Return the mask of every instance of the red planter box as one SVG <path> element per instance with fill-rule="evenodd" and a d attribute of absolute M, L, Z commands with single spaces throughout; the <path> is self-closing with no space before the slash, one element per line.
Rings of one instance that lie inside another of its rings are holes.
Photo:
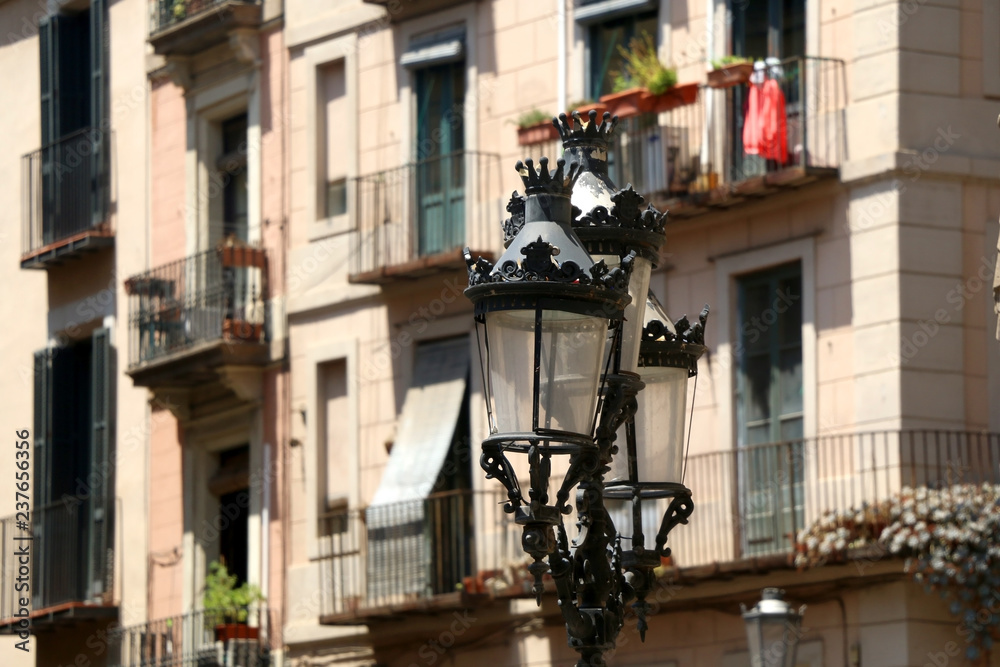
<path fill-rule="evenodd" d="M 234 639 L 259 639 L 259 628 L 250 626 L 244 623 L 227 623 L 221 624 L 215 626 L 215 635 L 216 641 L 220 641 L 227 642 Z"/>
<path fill-rule="evenodd" d="M 589 122 L 589 112 L 594 109 L 597 113 L 597 121 L 600 122 L 603 118 L 603 114 L 609 110 L 606 104 L 598 102 L 586 105 L 577 108 L 573 111 L 578 111 L 585 122 Z"/>
<path fill-rule="evenodd" d="M 637 87 L 622 92 L 605 95 L 600 98 L 600 103 L 604 104 L 612 115 L 617 115 L 619 119 L 623 119 L 641 114 L 649 110 L 652 96 L 643 88 Z"/>
<path fill-rule="evenodd" d="M 722 67 L 714 70 L 708 73 L 708 85 L 713 88 L 724 88 L 733 87 L 748 82 L 753 70 L 753 63 L 739 63 Z"/>
<path fill-rule="evenodd" d="M 263 268 L 265 261 L 264 251 L 259 248 L 244 246 L 224 246 L 219 249 L 222 265 L 225 267 L 252 267 Z"/>
<path fill-rule="evenodd" d="M 675 86 L 660 95 L 656 96 L 650 95 L 649 110 L 656 113 L 666 112 L 679 107 L 692 104 L 697 100 L 698 92 L 699 87 L 697 83 L 689 83 Z"/>
<path fill-rule="evenodd" d="M 543 123 L 518 129 L 518 144 L 522 146 L 543 143 L 554 139 L 558 137 L 558 131 L 551 121 L 546 121 Z"/>

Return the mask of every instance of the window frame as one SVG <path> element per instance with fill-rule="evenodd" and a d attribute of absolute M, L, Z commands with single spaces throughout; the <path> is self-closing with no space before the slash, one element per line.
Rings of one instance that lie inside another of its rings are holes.
<path fill-rule="evenodd" d="M 737 325 L 737 280 L 739 276 L 797 261 L 801 262 L 802 290 L 802 372 L 803 394 L 803 439 L 816 437 L 818 417 L 817 407 L 818 387 L 816 348 L 816 284 L 815 237 L 809 236 L 804 238 L 714 258 L 716 281 L 717 323 L 715 328 L 719 337 L 716 347 L 716 356 L 719 361 L 712 370 L 713 374 L 722 374 L 718 411 L 721 450 L 735 449 L 737 442 L 736 397 L 738 368 L 734 353 L 739 340 Z"/>

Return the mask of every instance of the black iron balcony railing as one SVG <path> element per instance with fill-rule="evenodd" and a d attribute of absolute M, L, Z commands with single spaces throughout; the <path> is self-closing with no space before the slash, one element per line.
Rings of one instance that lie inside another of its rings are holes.
<path fill-rule="evenodd" d="M 220 665 L 239 667 L 265 667 L 270 664 L 270 644 L 273 633 L 272 611 L 263 607 L 252 606 L 228 611 L 198 611 L 127 627 L 120 627 L 109 633 L 107 666 L 112 667 L 198 667 Z"/>
<path fill-rule="evenodd" d="M 156 268 L 128 279 L 125 284 L 129 297 L 130 367 L 136 367 L 214 341 L 256 343 L 265 341 L 267 330 L 265 299 L 266 287 L 266 255 L 260 248 L 238 247 L 206 251 Z"/>
<path fill-rule="evenodd" d="M 728 206 L 741 196 L 764 193 L 785 184 L 798 185 L 821 176 L 836 174 L 845 155 L 844 114 L 846 95 L 844 64 L 841 60 L 816 57 L 799 57 L 782 60 L 780 67 L 770 69 L 767 75 L 775 81 L 783 99 L 783 123 L 780 114 L 763 119 L 760 114 L 748 114 L 748 85 L 717 89 L 702 85 L 694 102 L 660 113 L 646 113 L 621 120 L 609 153 L 609 170 L 612 180 L 621 188 L 630 182 L 639 193 L 669 209 L 673 217 L 698 213 L 711 204 Z M 745 132 L 748 116 L 771 125 L 772 137 L 763 149 L 752 131 Z M 528 154 L 533 156 L 562 154 L 558 140 L 528 147 Z"/>
<path fill-rule="evenodd" d="M 109 603 L 113 598 L 113 536 L 114 516 L 95 516 L 87 497 L 66 496 L 62 501 L 30 510 L 30 531 L 25 531 L 21 523 L 24 517 L 15 515 L 0 520 L 0 539 L 9 547 L 0 554 L 0 621 L 7 621 L 15 616 L 21 607 L 19 600 L 27 595 L 31 602 L 30 611 L 35 612 L 74 602 L 97 604 Z M 23 577 L 15 550 L 21 546 L 27 547 L 30 553 L 27 582 Z M 18 585 L 22 583 L 28 583 L 28 595 Z M 18 538 L 31 537 L 30 542 Z"/>
<path fill-rule="evenodd" d="M 29 262 L 35 257 L 53 252 L 57 246 L 82 242 L 90 236 L 109 240 L 114 236 L 108 220 L 110 134 L 97 128 L 84 128 L 22 157 L 23 191 L 22 260 Z"/>
<path fill-rule="evenodd" d="M 683 567 L 738 560 L 743 557 L 791 553 L 798 533 L 829 512 L 871 505 L 891 498 L 905 487 L 939 487 L 961 483 L 1000 483 L 1000 434 L 941 431 L 889 431 L 825 436 L 774 444 L 741 447 L 734 450 L 692 456 L 687 463 L 686 484 L 693 490 L 698 520 L 671 534 L 674 561 Z"/>
<path fill-rule="evenodd" d="M 485 492 L 457 491 L 434 495 L 428 499 L 371 507 L 366 510 L 346 510 L 327 516 L 323 521 L 325 536 L 322 540 L 323 556 L 321 562 L 322 616 L 361 615 L 368 609 L 404 605 L 436 596 L 461 592 L 480 593 L 491 587 L 511 584 L 512 568 L 521 561 L 520 531 L 501 510 L 499 503 L 506 497 L 498 491 Z"/>
<path fill-rule="evenodd" d="M 828 513 L 887 500 L 907 487 L 938 487 L 962 483 L 1000 483 L 1000 434 L 936 431 L 886 431 L 827 436 L 695 455 L 687 463 L 685 484 L 693 491 L 696 511 L 688 525 L 670 534 L 673 565 L 692 567 L 734 562 L 751 557 L 791 555 L 798 533 Z M 416 501 L 341 512 L 325 517 L 321 564 L 322 614 L 330 623 L 391 609 L 403 610 L 425 599 L 456 592 L 527 596 L 530 580 L 520 542 L 520 528 L 499 508 L 506 495 L 500 490 L 485 492 L 454 492 Z M 629 518 L 629 511 L 611 511 L 616 523 Z M 651 515 L 662 516 L 666 501 L 663 506 L 649 509 Z M 571 514 L 564 521 L 571 527 L 576 519 Z"/>
<path fill-rule="evenodd" d="M 694 104 L 681 106 L 663 114 L 645 114 L 625 120 L 616 135 L 615 145 L 609 153 L 611 179 L 622 183 L 631 182 L 637 190 L 659 199 L 701 204 L 716 200 L 726 201 L 745 192 L 755 192 L 788 182 L 798 183 L 817 174 L 837 172 L 844 154 L 843 112 L 846 99 L 843 61 L 825 58 L 803 57 L 787 59 L 764 75 L 774 80 L 784 102 L 782 114 L 753 118 L 748 106 L 749 88 L 745 85 L 719 89 L 702 86 Z M 768 141 L 753 140 L 754 132 L 746 130 L 748 122 L 772 126 Z"/>
<path fill-rule="evenodd" d="M 190 19 L 217 11 L 224 6 L 235 3 L 247 5 L 259 5 L 261 0 L 152 0 L 152 17 L 151 36 Z"/>
<path fill-rule="evenodd" d="M 350 262 L 350 273 L 354 282 L 383 282 L 395 274 L 411 277 L 443 265 L 464 266 L 460 253 L 464 246 L 485 251 L 500 244 L 497 220 L 503 219 L 500 162 L 498 155 L 473 152 L 455 152 L 357 178 L 354 182 L 355 233 Z"/>

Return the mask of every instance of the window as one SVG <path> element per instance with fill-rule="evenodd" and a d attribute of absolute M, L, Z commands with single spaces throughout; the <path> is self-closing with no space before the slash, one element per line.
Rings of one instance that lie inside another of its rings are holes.
<path fill-rule="evenodd" d="M 247 243 L 249 234 L 248 221 L 247 128 L 247 115 L 244 113 L 221 122 L 222 152 L 217 161 L 217 166 L 223 186 L 223 238 L 232 238 Z"/>
<path fill-rule="evenodd" d="M 250 510 L 249 469 L 250 448 L 247 444 L 219 452 L 217 470 L 209 481 L 209 490 L 218 497 L 219 557 L 231 575 L 237 575 L 237 586 L 248 580 L 249 519 Z"/>
<path fill-rule="evenodd" d="M 342 144 L 344 131 L 348 126 L 348 108 L 346 90 L 345 60 L 340 60 L 319 68 L 319 95 L 325 110 L 322 120 L 325 132 L 324 155 L 325 204 L 324 211 L 325 217 L 333 217 L 345 214 L 347 210 L 347 173 L 346 162 Z"/>
<path fill-rule="evenodd" d="M 34 439 L 35 451 L 33 531 L 40 538 L 33 584 L 33 607 L 38 609 L 69 601 L 89 600 L 107 590 L 109 550 L 113 548 L 112 516 L 114 492 L 114 477 L 111 429 L 113 404 L 111 364 L 112 355 L 108 329 L 99 329 L 88 339 L 63 347 L 37 351 L 34 356 Z"/>
<path fill-rule="evenodd" d="M 743 1 L 733 2 L 732 49 L 734 54 L 759 59 L 770 57 L 787 58 L 805 55 L 805 0 L 756 0 L 751 2 Z"/>
<path fill-rule="evenodd" d="M 796 264 L 743 277 L 738 282 L 739 382 L 739 441 L 746 446 L 801 438 L 803 434 L 802 327 L 801 266 Z"/>
<path fill-rule="evenodd" d="M 738 319 L 737 435 L 740 478 L 743 552 L 748 555 L 780 551 L 787 546 L 789 535 L 803 523 L 802 467 L 803 407 L 803 338 L 802 275 L 801 262 L 790 264 L 742 277 L 738 281 Z"/>
<path fill-rule="evenodd" d="M 108 116 L 108 96 L 106 70 L 108 43 L 105 0 L 94 0 L 88 8 L 73 14 L 53 14 L 39 22 L 39 61 L 40 69 L 42 221 L 42 243 L 49 244 L 90 228 L 103 222 L 107 211 L 108 148 L 105 138 Z"/>
<path fill-rule="evenodd" d="M 656 43 L 658 21 L 656 12 L 652 12 L 620 17 L 590 26 L 589 31 L 589 68 L 588 97 L 596 99 L 613 91 L 615 76 L 622 71 L 623 61 L 619 48 L 627 48 L 634 38 L 645 39 L 647 35 Z"/>
<path fill-rule="evenodd" d="M 350 420 L 350 407 L 347 382 L 347 363 L 344 358 L 322 364 L 318 370 L 320 398 L 320 409 L 319 416 L 322 421 L 318 428 L 321 438 L 319 445 L 325 454 L 326 466 L 326 509 L 330 510 L 342 503 L 349 489 L 343 488 L 344 474 L 351 444 L 343 436 L 345 426 Z"/>
<path fill-rule="evenodd" d="M 463 60 L 416 69 L 416 171 L 418 199 L 418 251 L 421 256 L 437 253 L 461 247 L 465 237 L 464 123 L 465 69 Z"/>

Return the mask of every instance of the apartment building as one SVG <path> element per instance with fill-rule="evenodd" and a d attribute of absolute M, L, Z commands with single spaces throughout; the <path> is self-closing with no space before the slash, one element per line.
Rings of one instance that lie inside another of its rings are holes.
<path fill-rule="evenodd" d="M 988 286 L 995 270 L 1000 136 L 992 126 L 1000 84 L 996 4 L 969 0 L 768 0 L 741 2 L 642 0 L 422 0 L 66 2 L 48 4 L 0 1 L 0 71 L 6 72 L 0 196 L 4 311 L 19 316 L 0 341 L 7 381 L 2 422 L 31 434 L 33 565 L 30 654 L 13 649 L 17 634 L 0 638 L 4 665 L 295 665 L 574 664 L 553 590 L 534 603 L 517 528 L 498 506 L 504 494 L 479 468 L 476 451 L 488 428 L 462 247 L 494 260 L 502 248 L 517 159 L 563 153 L 554 133 L 518 133 L 521 115 L 584 107 L 613 92 L 624 46 L 649 37 L 687 92 L 659 111 L 623 108 L 608 152 L 609 176 L 671 214 L 650 290 L 674 318 L 712 306 L 695 397 L 686 478 L 697 506 L 689 524 L 673 530 L 645 642 L 629 617 L 611 664 L 744 665 L 749 659 L 739 605 L 755 602 L 764 586 L 782 586 L 792 601 L 808 604 L 798 663 L 811 665 L 922 665 L 964 638 L 947 605 L 912 582 L 900 559 L 875 549 L 803 571 L 795 567 L 796 537 L 830 512 L 854 510 L 917 488 L 999 480 L 1000 363 Z M 780 155 L 747 149 L 752 83 L 714 80 L 709 62 L 732 55 L 764 61 L 757 75 L 780 93 Z M 204 592 L 216 561 L 262 593 L 232 637 L 220 633 Z M 20 609 L 14 561 L 0 559 L 0 626 L 16 633 Z M 4 549 L 20 534 L 12 503 L 0 527 Z M 12 489 L 18 458 L 0 460 L 1 489 Z"/>
<path fill-rule="evenodd" d="M 17 566 L 10 556 L 3 560 L 3 591 L 0 613 L 6 631 L 17 631 L 17 615 L 30 608 L 32 631 L 29 653 L 13 648 L 19 637 L 4 637 L 4 664 L 71 664 L 75 657 L 96 650 L 89 644 L 111 619 L 139 620 L 145 604 L 145 509 L 147 404 L 145 392 L 134 389 L 123 371 L 127 364 L 128 326 L 121 276 L 141 269 L 147 253 L 145 179 L 147 169 L 144 52 L 145 4 L 97 0 L 51 5 L 16 1 L 0 5 L 0 62 L 4 73 L 3 195 L 3 309 L 13 324 L 0 342 L 6 379 L 2 415 L 9 429 L 23 432 L 31 446 L 16 458 L 13 447 L 2 465 L 7 506 L 3 509 L 2 537 L 6 552 L 14 554 L 14 536 L 29 534 L 16 526 L 15 510 L 30 514 L 32 584 L 24 606 L 12 580 Z M 14 495 L 26 480 L 31 501 Z M 135 567 L 122 567 L 128 557 Z"/>
<path fill-rule="evenodd" d="M 3 558 L 1 618 L 6 631 L 19 632 L 19 616 L 30 615 L 30 652 L 19 650 L 5 637 L 2 663 L 31 665 L 262 664 L 280 643 L 283 569 L 280 522 L 271 512 L 282 496 L 286 380 L 283 299 L 285 212 L 284 186 L 285 58 L 278 3 L 93 1 L 59 3 L 6 2 L 0 8 L 5 95 L 3 161 L 5 310 L 19 320 L 2 342 L 7 384 L 4 419 L 30 443 L 30 531 L 33 535 L 29 605 L 15 589 L 16 560 Z M 215 561 L 264 596 L 239 620 L 252 627 L 234 639 L 219 635 L 204 590 Z M 27 533 L 14 517 L 14 450 L 3 468 L 11 503 L 2 525 L 4 545 Z"/>
<path fill-rule="evenodd" d="M 783 586 L 791 599 L 809 604 L 798 662 L 811 665 L 922 664 L 955 637 L 957 619 L 905 575 L 901 558 L 879 557 L 798 571 L 793 567 L 796 536 L 826 514 L 897 496 L 906 488 L 997 480 L 1000 369 L 987 286 L 996 262 L 997 175 L 995 9 L 988 3 L 960 2 L 619 2 L 342 2 L 319 5 L 290 0 L 285 25 L 292 107 L 304 109 L 291 128 L 289 323 L 292 386 L 291 519 L 285 644 L 292 665 L 573 664 L 554 593 L 530 600 L 518 532 L 497 506 L 502 495 L 477 467 L 476 446 L 486 433 L 477 349 L 459 249 L 496 258 L 517 158 L 561 155 L 555 133 L 519 140 L 516 123 L 522 113 L 579 108 L 611 92 L 622 60 L 618 47 L 648 36 L 694 94 L 662 111 L 624 111 L 608 155 L 610 176 L 620 188 L 629 183 L 671 217 L 651 290 L 674 317 L 712 305 L 694 408 L 686 480 L 697 506 L 689 525 L 676 528 L 646 641 L 627 623 L 612 664 L 744 664 L 749 659 L 739 605 L 756 601 L 763 586 Z M 709 62 L 732 54 L 762 61 L 757 76 L 781 92 L 781 154 L 751 152 L 745 139 L 751 84 L 710 81 Z"/>

